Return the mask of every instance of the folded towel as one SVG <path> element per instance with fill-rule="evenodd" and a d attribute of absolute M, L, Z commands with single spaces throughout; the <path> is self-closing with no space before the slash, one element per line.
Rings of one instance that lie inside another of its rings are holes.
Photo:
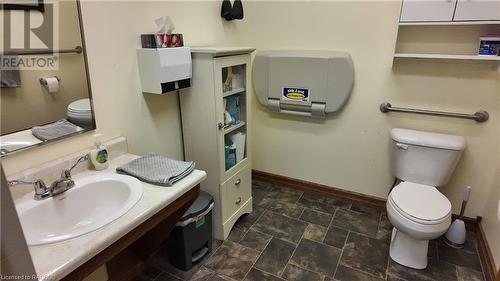
<path fill-rule="evenodd" d="M 43 141 L 55 139 L 66 135 L 78 132 L 83 131 L 83 128 L 75 125 L 65 119 L 60 120 L 53 123 L 42 126 L 36 126 L 31 129 L 32 134 L 36 137 Z"/>
<path fill-rule="evenodd" d="M 18 68 L 17 70 L 0 70 L 0 87 L 3 88 L 16 88 L 21 86 L 20 72 Z"/>
<path fill-rule="evenodd" d="M 20 72 L 19 68 L 12 68 L 8 69 L 0 69 L 0 88 L 13 88 L 20 87 L 21 85 Z M 0 60 L 4 61 L 3 60 L 4 56 L 0 55 Z"/>
<path fill-rule="evenodd" d="M 170 186 L 183 178 L 193 171 L 195 164 L 194 162 L 186 162 L 172 159 L 153 153 L 149 153 L 115 169 L 118 173 L 127 174 L 137 178 L 142 181 L 157 185 Z"/>
<path fill-rule="evenodd" d="M 21 87 L 21 77 L 19 74 L 19 70 L 1 70 L 0 73 L 1 78 L 0 79 L 0 87 L 3 88 L 16 88 Z"/>

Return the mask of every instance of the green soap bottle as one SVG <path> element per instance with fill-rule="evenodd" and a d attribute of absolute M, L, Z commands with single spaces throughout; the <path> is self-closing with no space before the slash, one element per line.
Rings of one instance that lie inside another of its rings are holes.
<path fill-rule="evenodd" d="M 93 165 L 96 170 L 103 170 L 109 167 L 108 158 L 108 152 L 106 146 L 102 145 L 101 139 L 102 135 L 100 134 L 96 134 L 95 136 L 94 134 L 95 142 L 94 140 L 95 145 L 94 149 L 90 151 L 90 159 Z"/>

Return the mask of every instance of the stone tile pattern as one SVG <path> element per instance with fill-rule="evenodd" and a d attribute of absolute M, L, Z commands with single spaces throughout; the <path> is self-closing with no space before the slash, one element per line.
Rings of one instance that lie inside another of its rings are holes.
<path fill-rule="evenodd" d="M 385 210 L 343 199 L 299 191 L 294 189 L 254 180 L 253 185 L 253 213 L 240 218 L 226 241 L 215 241 L 213 251 L 187 272 L 176 269 L 168 263 L 168 259 L 163 251 L 153 257 L 147 268 L 136 280 L 152 281 L 173 280 L 215 281 L 219 280 L 274 281 L 378 281 L 382 280 L 405 281 L 464 281 L 468 280 L 485 281 L 478 253 L 475 233 L 468 233 L 468 241 L 463 249 L 455 249 L 446 245 L 441 238 L 429 242 L 429 266 L 423 270 L 416 270 L 404 267 L 391 260 L 389 256 L 389 249 L 392 226 L 388 220 Z"/>

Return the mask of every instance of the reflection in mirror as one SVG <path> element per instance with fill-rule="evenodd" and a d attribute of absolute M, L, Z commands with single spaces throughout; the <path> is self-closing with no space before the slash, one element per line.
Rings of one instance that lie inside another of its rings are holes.
<path fill-rule="evenodd" d="M 43 11 L 33 9 L 25 11 L 3 7 L 0 11 L 3 15 L 5 24 L 4 31 L 10 29 L 10 32 L 3 32 L 3 42 L 0 57 L 0 69 L 1 91 L 0 95 L 1 111 L 1 120 L 0 155 L 5 156 L 26 148 L 96 129 L 92 103 L 79 5 L 77 0 L 71 1 L 45 1 Z M 31 30 L 23 25 L 23 20 L 33 26 L 40 26 Z"/>

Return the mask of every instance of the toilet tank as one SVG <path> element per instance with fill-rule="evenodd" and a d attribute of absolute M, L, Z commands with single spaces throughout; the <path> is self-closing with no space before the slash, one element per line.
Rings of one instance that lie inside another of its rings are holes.
<path fill-rule="evenodd" d="M 393 141 L 393 153 L 392 170 L 395 177 L 401 180 L 438 187 L 447 184 L 453 173 L 465 147 L 465 139 L 459 136 L 435 133 L 397 128 L 391 129 L 391 137 Z"/>

